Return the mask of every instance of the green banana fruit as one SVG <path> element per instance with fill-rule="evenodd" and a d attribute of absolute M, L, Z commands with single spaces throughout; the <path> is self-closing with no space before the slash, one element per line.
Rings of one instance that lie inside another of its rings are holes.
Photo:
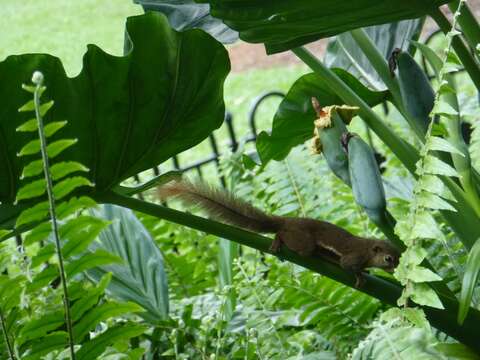
<path fill-rule="evenodd" d="M 349 171 L 353 194 L 356 201 L 366 212 L 369 217 L 377 224 L 385 221 L 386 207 L 385 193 L 381 176 L 374 154 L 371 148 L 357 134 L 346 133 L 343 137 L 342 142 L 348 154 Z"/>
<path fill-rule="evenodd" d="M 408 52 L 398 51 L 394 51 L 393 55 L 396 60 L 398 71 L 398 77 L 401 95 L 406 111 L 409 116 L 409 124 L 422 140 L 425 135 L 430 122 L 430 114 L 434 106 L 435 94 L 427 76 L 418 64 Z"/>

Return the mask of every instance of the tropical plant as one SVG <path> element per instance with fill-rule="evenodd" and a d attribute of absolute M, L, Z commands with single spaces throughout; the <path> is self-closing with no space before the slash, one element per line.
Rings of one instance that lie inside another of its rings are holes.
<path fill-rule="evenodd" d="M 475 332 L 480 316 L 474 297 L 477 277 L 480 228 L 480 178 L 471 161 L 469 149 L 460 132 L 463 110 L 453 76 L 463 67 L 476 88 L 480 90 L 480 64 L 476 51 L 480 38 L 480 27 L 464 0 L 450 2 L 452 23 L 438 8 L 449 1 L 404 2 L 359 0 L 342 4 L 331 1 L 255 1 L 201 0 L 211 7 L 187 1 L 180 4 L 154 0 L 142 4 L 166 12 L 176 31 L 171 29 L 164 15 L 150 13 L 127 20 L 126 56 L 113 57 L 90 45 L 81 74 L 68 79 L 58 59 L 47 55 L 12 56 L 0 63 L 0 98 L 5 99 L 0 116 L 0 171 L 0 223 L 5 254 L 15 253 L 11 237 L 29 231 L 15 262 L 1 261 L 6 266 L 0 315 L 6 351 L 10 357 L 36 358 L 67 347 L 71 357 L 92 358 L 116 347 L 140 356 L 139 339 L 150 341 L 150 356 L 204 357 L 210 354 L 249 358 L 298 357 L 307 353 L 345 356 L 365 337 L 352 356 L 365 359 L 375 354 L 405 353 L 413 357 L 428 353 L 446 357 L 457 351 L 467 357 L 474 356 L 460 344 L 450 345 L 453 339 L 480 352 Z M 169 179 L 171 174 L 162 175 L 131 188 L 123 181 L 199 143 L 221 124 L 224 116 L 223 82 L 230 68 L 224 45 L 200 29 L 222 39 L 233 28 L 244 41 L 264 43 L 269 53 L 291 49 L 313 72 L 302 77 L 291 87 L 273 119 L 272 132 L 260 134 L 257 144 L 260 164 L 239 155 L 244 167 L 229 168 L 230 188 L 278 214 L 330 218 L 353 232 L 385 237 L 405 251 L 393 279 L 381 273 L 368 274 L 361 294 L 313 273 L 319 273 L 353 288 L 355 276 L 320 258 L 305 258 L 285 249 L 276 256 L 289 262 L 282 265 L 247 248 L 236 261 L 239 249 L 222 241 L 218 266 L 213 241 L 202 248 L 187 241 L 214 240 L 214 235 L 269 254 L 271 239 L 132 196 Z M 143 232 L 141 239 L 128 228 L 142 229 L 132 214 L 110 207 L 103 210 L 106 218 L 121 217 L 126 224 L 115 225 L 92 243 L 106 221 L 76 212 L 95 202 L 114 204 L 211 234 L 201 239 L 196 231 L 180 229 L 142 215 L 154 238 Z M 447 35 L 440 58 L 427 46 L 416 42 L 423 21 L 410 21 L 365 29 L 361 28 L 424 16 L 429 14 Z M 14 86 L 26 81 L 35 70 L 45 75 L 46 90 L 37 74 L 34 100 L 21 109 L 36 110 L 37 120 L 24 123 L 23 129 L 40 129 L 40 140 L 16 135 L 17 124 L 28 119 L 16 111 L 28 96 Z M 314 135 L 317 149 L 322 151 L 332 172 L 340 178 L 327 181 L 316 156 L 295 164 L 285 156 Z M 128 257 L 131 251 L 151 256 L 152 261 L 163 261 L 152 240 L 159 244 L 171 282 L 192 299 L 184 299 L 179 289 L 167 298 L 164 272 Z M 302 46 L 310 41 L 350 31 L 336 38 L 324 63 Z M 394 179 L 400 172 L 412 189 L 403 201 L 386 197 L 383 184 Z M 142 317 L 149 327 L 126 321 L 117 325 L 110 317 L 145 310 Z M 431 82 L 413 57 L 417 47 L 436 74 Z M 58 233 L 68 239 L 69 229 L 83 229 L 89 236 L 73 237 L 62 246 L 54 224 L 65 219 Z M 386 173 L 381 176 L 372 146 L 386 155 Z M 216 280 L 202 275 L 219 269 L 222 292 L 212 293 Z M 98 285 L 68 279 L 96 265 L 87 273 Z M 376 323 L 371 322 L 386 306 L 403 305 L 404 309 L 391 311 Z M 373 108 L 387 101 L 398 122 Z M 43 160 L 26 164 L 17 152 L 23 155 L 43 153 Z M 45 179 L 18 181 L 23 170 L 35 177 L 45 170 Z M 46 112 L 53 103 L 39 104 L 39 95 L 44 92 L 56 103 L 52 111 Z M 41 116 L 48 122 L 43 133 L 53 140 L 46 148 L 42 135 Z M 406 333 L 420 340 L 410 347 L 410 341 L 395 341 Z M 126 269 L 104 264 L 129 259 Z M 95 338 L 86 335 L 102 322 L 107 323 L 106 329 L 96 329 Z M 55 307 L 61 296 L 65 302 L 63 313 Z M 84 177 L 66 175 L 89 168 Z M 312 340 L 312 348 L 302 342 L 302 335 Z M 50 265 L 55 253 L 60 270 Z M 371 136 L 365 142 L 353 130 Z M 334 188 L 340 193 L 337 199 L 329 197 Z M 114 297 L 135 302 L 115 303 Z M 61 164 L 48 165 L 49 156 Z M 379 35 L 392 34 L 385 43 Z M 54 206 L 53 198 L 66 201 Z M 63 294 L 54 290 L 60 282 Z M 357 125 L 362 118 L 367 130 Z M 344 67 L 331 69 L 325 63 Z M 51 179 L 60 180 L 52 189 Z M 47 188 L 50 201 L 43 199 Z"/>

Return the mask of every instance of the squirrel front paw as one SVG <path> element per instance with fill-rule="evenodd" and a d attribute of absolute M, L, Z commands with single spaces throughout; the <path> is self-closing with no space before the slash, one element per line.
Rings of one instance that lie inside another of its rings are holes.
<path fill-rule="evenodd" d="M 275 239 L 271 244 L 269 248 L 270 251 L 275 254 L 279 252 L 281 248 L 281 241 Z"/>

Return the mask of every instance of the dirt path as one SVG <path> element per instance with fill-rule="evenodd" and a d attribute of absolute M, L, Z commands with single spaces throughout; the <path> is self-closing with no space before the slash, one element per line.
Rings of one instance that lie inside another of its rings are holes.
<path fill-rule="evenodd" d="M 251 44 L 243 42 L 239 42 L 228 49 L 233 72 L 240 72 L 255 68 L 270 68 L 276 66 L 282 66 L 295 64 L 299 64 L 300 61 L 292 52 L 288 51 L 272 55 L 266 55 L 265 49 L 262 44 Z M 323 39 L 307 46 L 307 47 L 317 55 L 322 55 L 325 51 L 327 43 L 327 39 Z"/>

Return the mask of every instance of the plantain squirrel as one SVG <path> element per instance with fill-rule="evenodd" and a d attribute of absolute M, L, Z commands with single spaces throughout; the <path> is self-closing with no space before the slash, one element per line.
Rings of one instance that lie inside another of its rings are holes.
<path fill-rule="evenodd" d="M 394 246 L 385 241 L 364 238 L 356 236 L 341 228 L 328 222 L 305 218 L 297 218 L 268 215 L 232 194 L 222 189 L 213 187 L 201 182 L 194 182 L 184 179 L 178 179 L 165 184 L 158 188 L 159 197 L 163 200 L 171 198 L 177 198 L 187 205 L 194 205 L 198 206 L 214 219 L 228 223 L 257 233 L 276 233 L 270 249 L 274 253 L 278 252 L 283 244 L 289 249 L 302 256 L 323 255 L 328 254 L 344 269 L 354 272 L 357 280 L 356 287 L 361 286 L 363 280 L 361 273 L 365 268 L 374 267 L 383 269 L 390 272 L 398 265 L 399 253 Z"/>

